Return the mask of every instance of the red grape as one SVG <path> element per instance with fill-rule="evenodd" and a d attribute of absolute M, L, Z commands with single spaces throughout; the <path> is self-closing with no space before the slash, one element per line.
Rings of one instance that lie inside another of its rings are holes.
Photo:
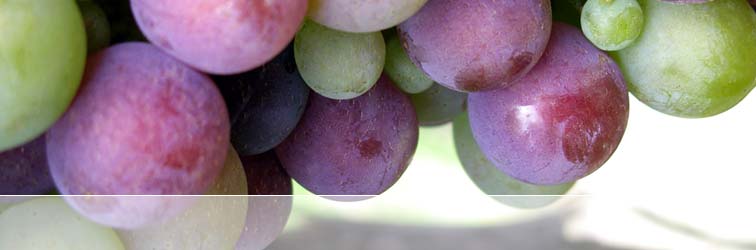
<path fill-rule="evenodd" d="M 470 94 L 468 100 L 470 121 L 475 138 L 487 158 L 498 168 L 514 178 L 533 184 L 550 185 L 572 182 L 593 172 L 607 160 L 617 147 L 624 133 L 628 118 L 628 95 L 624 80 L 617 66 L 610 57 L 593 46 L 577 28 L 561 23 L 554 25 L 550 42 L 543 57 L 530 73 L 509 88 Z"/>
<path fill-rule="evenodd" d="M 203 194 L 213 182 L 223 166 L 229 142 L 229 118 L 221 95 L 210 79 L 204 75 L 195 71 L 152 46 L 144 43 L 124 43 L 104 50 L 89 58 L 81 90 L 72 107 L 48 133 L 47 148 L 52 175 L 61 194 L 90 195 L 158 195 Z M 95 199 L 69 199 L 73 206 L 92 219 L 106 225 L 130 227 L 156 219 L 128 209 L 142 209 L 136 205 L 128 202 L 140 200 L 114 196 L 110 203 Z M 169 214 L 181 207 L 163 203 L 163 208 L 144 206 L 144 210 Z"/>
<path fill-rule="evenodd" d="M 294 131 L 276 150 L 283 166 L 292 177 L 303 186 L 318 195 L 379 195 L 395 183 L 407 167 L 416 148 L 418 137 L 418 123 L 415 112 L 408 97 L 399 91 L 386 76 L 382 76 L 376 85 L 364 95 L 350 100 L 333 100 L 314 93 L 310 96 L 309 105 L 301 121 Z"/>
<path fill-rule="evenodd" d="M 490 90 L 505 87 L 526 73 L 536 64 L 548 42 L 551 25 L 551 13 L 550 2 L 545 0 L 504 0 L 500 1 L 486 0 L 430 0 L 420 11 L 398 27 L 405 49 L 413 62 L 433 80 L 447 87 L 458 91 L 471 92 Z"/>

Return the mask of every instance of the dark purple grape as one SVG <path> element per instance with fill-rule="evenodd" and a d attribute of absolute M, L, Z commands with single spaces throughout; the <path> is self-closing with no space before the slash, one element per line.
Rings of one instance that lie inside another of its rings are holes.
<path fill-rule="evenodd" d="M 375 86 L 365 94 L 350 100 L 333 100 L 317 94 L 310 96 L 309 105 L 301 121 L 293 133 L 275 150 L 287 172 L 300 184 L 317 195 L 377 195 L 385 191 L 397 181 L 408 165 L 417 145 L 418 135 L 418 123 L 416 115 L 409 98 L 398 90 L 387 76 L 382 76 Z"/>
<path fill-rule="evenodd" d="M 289 46 L 272 61 L 255 70 L 233 76 L 217 76 L 213 78 L 221 91 L 228 106 L 232 127 L 231 141 L 241 156 L 259 154 L 272 149 L 283 141 L 297 125 L 305 109 L 309 93 L 309 89 L 298 72 L 294 59 L 293 47 Z"/>
<path fill-rule="evenodd" d="M 0 195 L 40 195 L 45 194 L 54 190 L 54 183 L 49 170 L 46 154 L 46 149 L 45 136 L 43 135 L 38 138 L 22 146 L 5 151 L 0 152 Z"/>

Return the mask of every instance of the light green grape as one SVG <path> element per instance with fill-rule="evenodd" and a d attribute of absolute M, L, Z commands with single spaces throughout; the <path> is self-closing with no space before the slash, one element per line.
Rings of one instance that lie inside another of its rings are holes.
<path fill-rule="evenodd" d="M 643 15 L 643 11 L 636 0 L 588 0 L 582 9 L 581 20 L 581 27 L 585 36 L 597 47 L 606 51 L 614 51 L 622 49 L 631 44 L 640 34 L 643 28 L 644 19 Z"/>
<path fill-rule="evenodd" d="M 6 209 L 12 205 L 9 203 L 4 203 L 0 202 L 0 214 Z"/>
<path fill-rule="evenodd" d="M 0 214 L 0 249 L 27 250 L 74 250 L 87 249 L 110 250 L 123 250 L 124 246 L 113 230 L 94 223 L 82 217 L 73 210 L 60 197 L 46 197 L 31 200 L 12 206 Z"/>
<path fill-rule="evenodd" d="M 300 73 L 308 86 L 320 95 L 333 99 L 352 99 L 365 93 L 376 83 L 382 72 L 385 60 L 385 44 L 381 32 L 363 33 L 349 33 L 333 30 L 308 20 L 297 34 L 294 42 L 295 60 Z"/>
<path fill-rule="evenodd" d="M 416 111 L 419 124 L 425 126 L 429 126 L 440 125 L 451 121 L 461 113 L 465 111 L 466 107 L 467 94 L 462 92 L 451 90 L 439 84 L 433 84 L 430 88 L 418 94 L 410 95 L 411 101 Z"/>
<path fill-rule="evenodd" d="M 0 65 L 0 151 L 20 145 L 37 137 L 50 127 L 63 113 L 68 107 L 79 85 L 83 73 L 86 54 L 86 38 L 83 23 L 76 4 L 73 0 L 2 0 L 0 4 Z"/>
<path fill-rule="evenodd" d="M 421 70 L 413 63 L 402 46 L 399 37 L 393 32 L 387 37 L 386 46 L 386 55 L 385 72 L 392 80 L 403 92 L 411 94 L 416 94 L 426 90 L 432 86 L 434 82 Z"/>
<path fill-rule="evenodd" d="M 457 153 L 465 171 L 469 177 L 478 187 L 482 191 L 488 195 L 548 195 L 546 196 L 491 196 L 501 203 L 515 207 L 522 208 L 536 208 L 546 206 L 558 200 L 560 196 L 568 192 L 575 182 L 552 186 L 546 186 L 534 185 L 519 181 L 505 174 L 490 163 L 482 152 L 474 139 L 470 125 L 467 113 L 463 113 L 454 120 L 453 127 L 454 140 Z"/>
<path fill-rule="evenodd" d="M 678 4 L 662 2 L 655 0 L 639 0 L 643 8 L 646 21 L 641 36 L 628 47 L 612 54 L 627 80 L 629 90 L 643 103 L 663 113 L 681 117 L 697 118 L 712 116 L 728 110 L 737 104 L 754 88 L 756 76 L 756 15 L 747 2 L 740 0 L 720 0 L 697 4 Z"/>
<path fill-rule="evenodd" d="M 194 205 L 181 214 L 161 224 L 133 230 L 119 230 L 118 232 L 127 248 L 131 250 L 163 250 L 180 249 L 184 250 L 201 249 L 233 249 L 240 237 L 245 225 L 248 206 L 248 198 L 244 196 L 216 196 L 220 195 L 247 195 L 247 185 L 246 176 L 237 152 L 230 146 L 225 165 L 218 178 L 206 195 L 214 195 L 198 197 Z"/>

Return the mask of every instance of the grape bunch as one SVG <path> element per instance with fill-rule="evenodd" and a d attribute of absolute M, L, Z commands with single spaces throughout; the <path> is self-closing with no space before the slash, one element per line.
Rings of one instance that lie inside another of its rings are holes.
<path fill-rule="evenodd" d="M 534 209 L 553 203 L 581 179 L 600 169 L 618 148 L 629 120 L 629 93 L 649 107 L 674 117 L 697 118 L 715 116 L 737 105 L 756 86 L 756 2 L 744 0 L 380 0 L 162 0 L 0 0 L 0 106 L 0 195 L 64 195 L 44 198 L 0 197 L 0 249 L 39 249 L 54 245 L 66 249 L 203 249 L 264 249 L 282 232 L 292 208 L 293 181 L 316 195 L 341 202 L 368 199 L 389 190 L 409 167 L 418 145 L 419 128 L 451 123 L 457 153 L 464 171 L 482 192 L 509 206 Z"/>

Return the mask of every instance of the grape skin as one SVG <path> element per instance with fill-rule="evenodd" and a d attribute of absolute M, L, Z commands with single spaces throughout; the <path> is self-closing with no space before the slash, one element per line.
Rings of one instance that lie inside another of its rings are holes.
<path fill-rule="evenodd" d="M 627 48 L 612 53 L 628 82 L 628 86 L 633 95 L 645 104 L 660 112 L 678 117 L 695 118 L 710 117 L 726 111 L 738 104 L 756 85 L 756 15 L 743 0 L 721 0 L 700 4 L 681 5 L 665 3 L 653 0 L 638 1 L 643 8 L 646 21 L 641 36 Z"/>
<path fill-rule="evenodd" d="M 636 0 L 614 0 L 610 1 L 600 0 L 589 0 L 583 8 L 581 18 L 581 25 L 584 35 L 597 47 L 605 51 L 614 51 L 622 49 L 630 45 L 641 33 L 643 26 L 643 13 L 641 8 Z"/>
<path fill-rule="evenodd" d="M 465 92 L 476 92 L 492 90 L 506 87 L 525 74 L 536 64 L 548 42 L 551 26 L 551 9 L 550 2 L 545 0 L 504 0 L 500 1 L 486 0 L 431 0 L 416 14 L 398 26 L 398 30 L 407 53 L 415 64 L 436 82 L 456 91 Z"/>
<path fill-rule="evenodd" d="M 431 126 L 440 125 L 451 121 L 461 113 L 465 111 L 466 107 L 467 94 L 462 92 L 458 92 L 447 88 L 438 84 L 434 84 L 431 88 L 421 93 L 410 95 L 410 98 L 416 110 L 420 126 Z"/>
<path fill-rule="evenodd" d="M 348 33 L 330 29 L 314 22 L 307 20 L 301 30 L 297 33 L 294 44 L 295 59 L 298 68 L 304 80 L 311 89 L 321 95 L 333 99 L 345 100 L 358 97 L 371 89 L 382 73 L 385 61 L 385 44 L 381 32 L 363 33 Z"/>
<path fill-rule="evenodd" d="M 481 191 L 488 195 L 496 195 L 491 197 L 500 203 L 519 208 L 537 208 L 546 206 L 559 200 L 560 196 L 566 194 L 574 184 L 574 182 L 553 186 L 548 186 L 534 185 L 517 180 L 503 173 L 492 164 L 481 151 L 474 138 L 470 127 L 468 115 L 465 113 L 455 118 L 453 125 L 453 133 L 456 152 L 465 171 L 468 176 L 476 185 Z M 522 196 L 524 195 L 538 195 L 536 196 Z"/>
<path fill-rule="evenodd" d="M 302 22 L 307 10 L 307 0 L 250 1 L 246 0 L 131 0 L 131 6 L 135 19 L 145 36 L 158 47 L 187 64 L 203 72 L 225 75 L 241 73 L 257 67 L 267 62 L 284 49 L 291 40 Z"/>
<path fill-rule="evenodd" d="M 418 135 L 418 125 L 415 112 L 411 105 L 409 98 L 399 91 L 387 77 L 383 76 L 369 92 L 355 99 L 343 101 L 329 99 L 322 96 L 313 94 L 310 98 L 308 107 L 303 118 L 293 133 L 280 145 L 276 148 L 276 152 L 283 166 L 293 179 L 315 194 L 320 195 L 379 195 L 396 182 L 408 165 L 417 145 Z"/>
<path fill-rule="evenodd" d="M 294 59 L 293 47 L 290 46 L 270 62 L 252 71 L 237 75 L 227 76 L 215 76 L 214 80 L 221 91 L 227 104 L 232 124 L 231 141 L 241 155 L 250 155 L 259 154 L 272 149 L 283 141 L 297 125 L 304 111 L 310 91 L 298 71 Z"/>
<path fill-rule="evenodd" d="M 175 249 L 199 249 L 205 247 L 211 247 L 215 249 L 232 249 L 241 235 L 248 209 L 248 197 L 242 196 L 217 196 L 221 195 L 247 195 L 247 182 L 243 167 L 238 155 L 231 146 L 228 152 L 223 170 L 210 189 L 201 197 L 187 210 L 163 223 L 136 230 L 119 230 L 118 232 L 126 247 L 130 250 Z"/>
<path fill-rule="evenodd" d="M 57 250 L 82 249 L 121 250 L 125 249 L 121 241 L 113 230 L 94 223 L 83 218 L 74 211 L 59 197 L 44 197 L 27 201 L 10 207 L 0 214 L 0 249 L 36 249 Z"/>
<path fill-rule="evenodd" d="M 384 70 L 385 72 L 403 92 L 410 94 L 416 94 L 424 91 L 433 86 L 434 82 L 421 70 L 415 66 L 405 51 L 397 34 L 393 30 L 386 36 L 386 61 Z"/>
<path fill-rule="evenodd" d="M 6 0 L 0 2 L 0 32 L 3 38 L 0 43 L 0 151 L 4 151 L 24 144 L 40 136 L 62 115 L 70 104 L 78 88 L 84 69 L 86 53 L 86 36 L 81 16 L 74 1 L 46 0 Z"/>
<path fill-rule="evenodd" d="M 330 28 L 347 32 L 359 33 L 374 32 L 389 28 L 398 24 L 410 17 L 420 9 L 428 0 L 373 0 L 369 1 L 359 0 L 311 0 L 311 8 L 309 9 L 308 16 L 317 22 Z"/>
<path fill-rule="evenodd" d="M 622 75 L 612 59 L 592 45 L 577 28 L 565 24 L 555 23 L 550 42 L 543 57 L 530 73 L 509 88 L 470 94 L 468 98 L 468 107 L 470 122 L 475 139 L 486 156 L 495 166 L 510 176 L 524 182 L 540 185 L 556 185 L 575 181 L 595 171 L 606 162 L 617 147 L 625 131 L 629 113 L 628 95 Z"/>
<path fill-rule="evenodd" d="M 83 87 L 73 105 L 61 120 L 47 134 L 47 149 L 51 173 L 61 194 L 118 195 L 160 195 L 203 194 L 221 171 L 227 151 L 229 138 L 229 119 L 221 95 L 210 79 L 176 60 L 151 45 L 143 43 L 123 43 L 104 50 L 89 59 Z M 189 199 L 173 197 L 66 197 L 67 201 L 77 210 L 89 218 L 103 224 L 124 228 L 139 227 L 162 218 L 168 218 L 186 208 Z"/>

